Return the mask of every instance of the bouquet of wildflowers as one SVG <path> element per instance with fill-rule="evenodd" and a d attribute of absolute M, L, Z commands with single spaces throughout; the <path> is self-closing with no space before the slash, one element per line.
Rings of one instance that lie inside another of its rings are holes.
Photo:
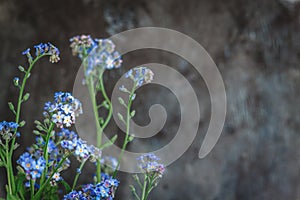
<path fill-rule="evenodd" d="M 106 70 L 121 68 L 122 60 L 112 41 L 108 39 L 94 39 L 86 35 L 70 38 L 70 45 L 73 55 L 81 59 L 84 69 L 84 78 L 83 83 L 89 92 L 93 109 L 97 134 L 97 145 L 93 146 L 80 138 L 72 129 L 77 117 L 83 113 L 81 101 L 67 92 L 56 92 L 51 100 L 45 103 L 42 121 L 35 120 L 36 129 L 32 132 L 36 135 L 36 141 L 16 160 L 17 170 L 13 170 L 13 153 L 19 146 L 18 139 L 26 122 L 19 119 L 23 103 L 29 99 L 29 93 L 25 92 L 27 82 L 35 64 L 44 57 L 48 57 L 51 64 L 60 61 L 60 53 L 57 47 L 50 43 L 44 43 L 34 46 L 35 55 L 32 57 L 32 49 L 27 49 L 22 53 L 28 58 L 28 67 L 19 66 L 19 70 L 23 73 L 23 77 L 16 77 L 12 80 L 19 93 L 17 101 L 8 103 L 10 109 L 16 118 L 12 121 L 6 121 L 0 122 L 0 167 L 5 167 L 7 181 L 6 190 L 7 194 L 6 199 L 30 199 L 34 200 L 43 199 L 86 199 L 109 200 L 114 199 L 116 191 L 120 184 L 117 178 L 117 174 L 123 154 L 127 146 L 133 139 L 129 134 L 130 119 L 134 116 L 135 111 L 131 107 L 136 95 L 135 92 L 142 84 L 151 82 L 154 75 L 152 71 L 145 67 L 134 68 L 127 72 L 125 77 L 132 81 L 132 88 L 120 87 L 121 91 L 129 95 L 127 100 L 119 98 L 120 103 L 127 109 L 126 117 L 118 113 L 119 118 L 126 126 L 126 133 L 121 152 L 117 158 L 102 155 L 102 150 L 113 144 L 117 138 L 116 134 L 108 143 L 102 143 L 102 135 L 112 117 L 113 106 L 106 92 L 103 77 Z M 133 176 L 137 186 L 129 186 L 135 199 L 146 200 L 149 194 L 157 185 L 165 170 L 164 165 L 159 163 L 159 158 L 152 154 L 146 154 L 136 160 L 142 173 Z M 86 162 L 91 162 L 95 164 L 96 172 L 95 177 L 91 177 L 89 182 L 84 185 L 78 185 L 77 181 Z M 70 169 L 70 156 L 74 156 L 80 164 L 74 175 L 72 183 L 65 181 L 61 172 Z M 100 94 L 104 98 L 99 104 L 96 98 Z M 65 194 L 59 194 L 63 187 Z M 104 108 L 107 112 L 103 112 L 99 110 Z M 104 117 L 102 113 L 107 113 Z"/>

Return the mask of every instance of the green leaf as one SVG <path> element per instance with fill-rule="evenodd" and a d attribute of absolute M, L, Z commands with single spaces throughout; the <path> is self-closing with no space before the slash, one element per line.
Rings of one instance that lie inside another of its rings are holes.
<path fill-rule="evenodd" d="M 26 77 L 28 79 L 31 75 L 31 73 L 28 73 Z"/>
<path fill-rule="evenodd" d="M 23 127 L 24 126 L 26 122 L 24 120 L 19 123 L 19 127 Z"/>
<path fill-rule="evenodd" d="M 30 94 L 28 93 L 26 93 L 23 98 L 23 102 L 27 101 L 29 98 Z"/>
<path fill-rule="evenodd" d="M 47 117 L 44 121 L 44 124 L 50 124 L 50 121 Z"/>
<path fill-rule="evenodd" d="M 99 119 L 99 123 L 102 125 L 104 122 L 104 120 L 101 116 Z"/>
<path fill-rule="evenodd" d="M 114 144 L 117 138 L 117 135 L 113 136 L 110 140 L 103 144 L 100 148 L 101 150 L 110 146 Z"/>
<path fill-rule="evenodd" d="M 20 66 L 18 66 L 18 68 L 21 72 L 25 72 L 25 71 L 24 67 Z"/>
<path fill-rule="evenodd" d="M 125 105 L 125 104 L 124 100 L 120 97 L 118 97 L 119 102 L 121 105 Z"/>
<path fill-rule="evenodd" d="M 131 190 L 131 191 L 137 200 L 141 200 L 141 199 L 136 192 L 136 190 L 134 186 L 133 185 L 129 185 L 129 187 Z"/>
<path fill-rule="evenodd" d="M 61 181 L 61 182 L 65 188 L 66 189 L 66 193 L 72 192 L 71 191 L 71 187 L 70 186 L 66 181 L 62 180 Z"/>
<path fill-rule="evenodd" d="M 35 130 L 32 132 L 36 135 L 40 135 L 41 133 L 39 131 Z"/>
<path fill-rule="evenodd" d="M 135 192 L 136 190 L 134 186 L 133 185 L 129 185 L 130 188 L 132 192 Z"/>
<path fill-rule="evenodd" d="M 55 131 L 53 129 L 50 134 L 50 137 L 53 137 L 55 135 Z"/>
<path fill-rule="evenodd" d="M 119 120 L 123 121 L 124 123 L 124 119 L 122 115 L 123 114 L 117 113 Z"/>
<path fill-rule="evenodd" d="M 24 182 L 26 179 L 25 173 L 20 171 L 19 170 L 18 176 L 17 174 L 16 180 L 15 182 L 18 193 L 23 197 L 24 200 L 25 189 L 24 191 Z"/>
<path fill-rule="evenodd" d="M 7 200 L 18 200 L 20 199 L 16 196 L 12 194 L 7 194 Z"/>
<path fill-rule="evenodd" d="M 36 120 L 33 122 L 37 125 L 41 125 L 41 122 L 37 120 Z"/>
<path fill-rule="evenodd" d="M 44 129 L 41 125 L 37 125 L 36 128 L 40 131 L 44 131 Z"/>
<path fill-rule="evenodd" d="M 13 149 L 14 150 L 16 150 L 20 145 L 17 143 L 15 143 Z"/>
<path fill-rule="evenodd" d="M 136 112 L 134 109 L 130 114 L 131 117 L 134 117 Z"/>
<path fill-rule="evenodd" d="M 9 109 L 15 114 L 16 114 L 16 112 L 14 106 L 12 102 L 8 102 Z"/>
<path fill-rule="evenodd" d="M 25 172 L 23 168 L 19 166 L 16 167 L 19 172 L 20 173 L 26 174 L 25 173 Z"/>
<path fill-rule="evenodd" d="M 26 177 L 24 172 L 20 172 L 20 170 L 16 178 L 16 182 L 17 190 L 19 190 L 24 186 L 23 182 L 25 181 Z"/>
<path fill-rule="evenodd" d="M 128 139 L 128 143 L 129 142 L 133 141 L 134 137 L 134 135 L 130 135 Z"/>
<path fill-rule="evenodd" d="M 103 104 L 103 106 L 107 109 L 111 108 L 110 107 L 108 103 L 106 102 L 108 101 L 104 101 Z"/>

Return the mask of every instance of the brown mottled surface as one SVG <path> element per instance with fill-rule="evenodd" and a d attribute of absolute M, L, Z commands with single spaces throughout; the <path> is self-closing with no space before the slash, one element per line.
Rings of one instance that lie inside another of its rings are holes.
<path fill-rule="evenodd" d="M 26 63 L 20 52 L 26 48 L 42 41 L 51 41 L 61 49 L 61 63 L 52 66 L 45 60 L 39 63 L 34 70 L 28 86 L 31 91 L 31 98 L 24 106 L 22 116 L 27 122 L 26 128 L 22 129 L 22 144 L 30 145 L 33 141 L 32 131 L 34 119 L 41 118 L 43 103 L 51 98 L 55 91 L 70 91 L 78 68 L 80 64 L 78 59 L 72 57 L 69 47 L 68 39 L 75 34 L 89 33 L 96 37 L 105 37 L 126 29 L 143 26 L 156 26 L 174 29 L 190 36 L 203 45 L 213 58 L 222 74 L 226 86 L 228 102 L 227 118 L 222 137 L 210 155 L 203 160 L 199 160 L 197 155 L 204 133 L 208 126 L 210 114 L 210 104 L 207 90 L 200 76 L 194 74 L 189 65 L 175 56 L 149 51 L 147 55 L 137 52 L 125 57 L 125 68 L 129 68 L 129 64 L 141 64 L 145 62 L 162 62 L 173 66 L 189 79 L 201 100 L 200 103 L 202 120 L 200 124 L 199 134 L 194 143 L 183 156 L 169 167 L 166 175 L 149 199 L 177 200 L 181 199 L 198 200 L 232 200 L 263 199 L 267 200 L 300 199 L 300 107 L 299 103 L 300 71 L 300 25 L 299 2 L 290 0 L 244 0 L 215 1 L 203 0 L 130 1 L 64 0 L 43 1 L 31 0 L 0 0 L 0 121 L 13 119 L 6 105 L 6 101 L 15 101 L 16 91 L 11 82 L 12 78 L 18 73 L 16 65 Z M 137 121 L 144 122 L 147 110 L 143 107 L 151 105 L 153 101 L 160 102 L 169 110 L 173 112 L 161 133 L 169 135 L 154 137 L 149 143 L 139 140 L 135 141 L 129 148 L 135 149 L 142 144 L 145 149 L 151 146 L 162 146 L 168 142 L 177 129 L 178 113 L 173 111 L 177 104 L 172 95 L 160 88 L 152 88 L 158 93 L 155 97 L 149 92 L 136 103 L 137 112 Z M 118 190 L 117 199 L 133 199 L 126 184 L 132 180 L 130 175 L 122 174 L 121 186 Z M 107 74 L 107 81 L 115 82 L 124 69 L 117 73 L 111 72 Z M 4 195 L 3 177 L 0 181 L 0 196 Z"/>

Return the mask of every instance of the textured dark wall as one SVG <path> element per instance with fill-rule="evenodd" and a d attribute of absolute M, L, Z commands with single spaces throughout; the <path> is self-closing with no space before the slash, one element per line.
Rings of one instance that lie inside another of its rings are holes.
<path fill-rule="evenodd" d="M 299 5 L 297 1 L 261 0 L 230 0 L 226 1 L 196 0 L 137 1 L 57 0 L 48 1 L 26 0 L 0 0 L 0 120 L 9 120 L 13 118 L 8 110 L 6 102 L 16 100 L 16 91 L 10 80 L 18 73 L 17 66 L 26 62 L 19 52 L 36 43 L 50 41 L 61 49 L 61 62 L 53 66 L 45 60 L 39 63 L 34 70 L 28 86 L 32 94 L 31 98 L 24 106 L 22 117 L 29 123 L 22 131 L 22 143 L 29 145 L 33 142 L 32 132 L 34 119 L 42 117 L 42 103 L 51 98 L 55 90 L 71 91 L 76 73 L 80 64 L 78 59 L 72 57 L 68 40 L 73 35 L 87 33 L 95 37 L 105 37 L 123 30 L 143 26 L 156 26 L 174 29 L 189 35 L 203 45 L 213 58 L 222 74 L 225 83 L 228 100 L 227 117 L 222 137 L 210 155 L 203 160 L 199 160 L 197 155 L 203 136 L 199 134 L 194 143 L 181 158 L 168 168 L 167 174 L 150 198 L 173 200 L 186 199 L 197 200 L 201 199 L 210 200 L 284 199 L 300 199 L 300 136 L 299 132 L 300 122 L 299 88 L 300 84 L 300 22 Z M 202 119 L 199 132 L 204 133 L 209 122 L 210 114 L 210 103 L 206 87 L 201 78 L 197 76 L 188 64 L 175 56 L 159 52 L 147 51 L 126 56 L 124 69 L 116 73 L 107 73 L 107 81 L 114 81 L 131 66 L 148 62 L 162 62 L 173 66 L 188 78 L 201 99 L 200 103 Z M 158 146 L 165 144 L 176 131 L 178 120 L 178 114 L 175 110 L 177 103 L 173 96 L 161 88 L 151 88 L 158 94 L 152 97 L 150 92 L 145 94 L 136 105 L 138 113 L 148 112 L 144 106 L 150 106 L 154 102 L 161 102 L 171 113 L 168 123 L 161 132 L 169 135 L 152 138 L 150 144 L 138 140 L 129 147 L 136 150 L 138 146 L 150 147 L 153 143 Z M 126 184 L 132 180 L 129 175 L 122 174 L 121 180 L 123 184 L 118 191 L 118 199 L 132 199 Z M 137 121 L 143 121 L 146 115 L 138 114 Z M 0 178 L 1 188 L 4 189 L 3 182 Z M 110 130 L 117 130 L 112 124 Z M 4 190 L 0 190 L 1 197 Z"/>

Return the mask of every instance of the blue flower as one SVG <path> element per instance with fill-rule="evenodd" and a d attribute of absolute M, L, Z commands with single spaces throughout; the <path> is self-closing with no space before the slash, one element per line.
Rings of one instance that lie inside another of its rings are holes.
<path fill-rule="evenodd" d="M 62 179 L 59 172 L 57 172 L 53 174 L 52 179 L 56 181 L 56 182 L 62 180 Z"/>
<path fill-rule="evenodd" d="M 76 147 L 75 151 L 75 155 L 82 158 L 87 158 L 89 155 L 88 146 L 86 144 L 82 144 L 78 143 L 78 145 Z"/>
<path fill-rule="evenodd" d="M 25 55 L 30 53 L 30 48 L 28 48 L 22 52 L 22 55 Z"/>
<path fill-rule="evenodd" d="M 63 120 L 63 124 L 67 127 L 70 127 L 73 122 L 73 119 L 72 121 L 71 116 L 67 116 L 69 115 L 65 116 L 64 116 Z"/>
<path fill-rule="evenodd" d="M 19 80 L 21 80 L 17 77 L 14 77 L 13 82 L 15 86 L 18 86 L 19 84 Z"/>
<path fill-rule="evenodd" d="M 62 141 L 61 142 L 61 147 L 65 149 L 72 150 L 74 149 L 72 141 L 64 140 Z"/>
<path fill-rule="evenodd" d="M 63 119 L 64 119 L 65 115 L 60 111 L 58 111 L 58 112 L 53 114 L 52 116 L 52 120 L 54 123 L 61 124 Z"/>
<path fill-rule="evenodd" d="M 38 56 L 44 54 L 45 52 L 44 48 L 46 48 L 44 47 L 48 48 L 48 45 L 46 44 L 40 43 L 39 45 L 35 45 L 34 47 L 36 51 L 36 56 Z"/>
<path fill-rule="evenodd" d="M 24 152 L 26 153 L 22 154 L 17 162 L 17 163 L 21 165 L 25 171 L 29 171 L 32 167 L 32 157 L 28 152 Z"/>

